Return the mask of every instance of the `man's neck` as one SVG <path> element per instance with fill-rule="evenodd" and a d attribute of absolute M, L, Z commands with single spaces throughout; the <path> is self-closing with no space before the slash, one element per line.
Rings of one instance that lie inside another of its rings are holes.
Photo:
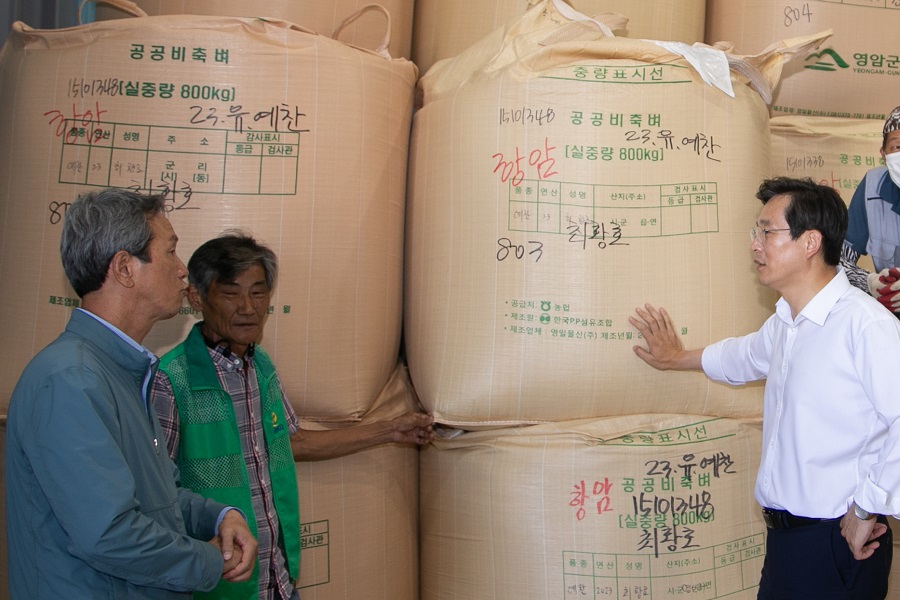
<path fill-rule="evenodd" d="M 823 289 L 830 283 L 837 273 L 836 267 L 824 264 L 811 270 L 801 279 L 797 283 L 783 290 L 775 290 L 783 297 L 790 307 L 792 318 L 795 319 L 810 301 Z"/>
<path fill-rule="evenodd" d="M 144 339 L 155 323 L 147 319 L 137 311 L 135 311 L 133 306 L 129 306 L 97 291 L 85 295 L 82 300 L 82 308 L 94 314 L 117 328 L 137 343 L 142 344 Z"/>
<path fill-rule="evenodd" d="M 225 356 L 232 355 L 243 360 L 247 358 L 248 352 L 252 357 L 252 349 L 253 345 L 235 345 L 230 342 L 209 329 L 205 321 L 200 324 L 200 332 L 207 346 L 212 348 L 223 347 L 225 350 Z"/>

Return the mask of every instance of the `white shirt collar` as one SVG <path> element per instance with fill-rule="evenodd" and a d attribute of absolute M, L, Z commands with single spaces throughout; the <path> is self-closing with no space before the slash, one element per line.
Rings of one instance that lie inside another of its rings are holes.
<path fill-rule="evenodd" d="M 794 319 L 791 314 L 791 308 L 783 296 L 776 302 L 776 313 L 780 319 L 789 325 L 796 325 L 802 320 L 808 320 L 819 326 L 824 326 L 826 320 L 833 307 L 852 285 L 841 267 L 837 267 L 835 276 L 812 298 Z"/>

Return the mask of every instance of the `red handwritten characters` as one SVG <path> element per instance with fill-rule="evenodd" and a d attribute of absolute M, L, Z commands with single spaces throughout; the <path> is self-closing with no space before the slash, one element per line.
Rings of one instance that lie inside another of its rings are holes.
<path fill-rule="evenodd" d="M 66 136 L 65 143 L 73 143 L 77 137 L 86 137 L 89 143 L 95 142 L 102 133 L 100 127 L 102 116 L 109 111 L 100 108 L 99 102 L 95 102 L 93 106 L 82 110 L 78 109 L 75 103 L 72 104 L 71 116 L 67 116 L 62 110 L 54 109 L 43 113 L 44 117 L 49 117 L 48 125 L 55 126 L 55 133 L 56 137 Z"/>
<path fill-rule="evenodd" d="M 504 154 L 497 152 L 491 158 L 497 161 L 493 173 L 499 173 L 502 183 L 510 182 L 514 186 L 521 184 L 526 174 L 522 164 L 526 157 L 521 154 L 518 145 L 515 149 L 515 158 L 511 160 L 506 160 Z M 556 159 L 551 157 L 551 153 L 557 146 L 550 146 L 548 138 L 545 138 L 543 148 L 534 149 L 529 152 L 527 158 L 527 166 L 532 167 L 536 170 L 537 178 L 541 180 L 545 180 L 557 175 L 558 171 L 554 170 Z"/>
<path fill-rule="evenodd" d="M 582 480 L 573 486 L 573 491 L 570 493 L 573 497 L 568 506 L 576 507 L 576 518 L 579 522 L 584 519 L 586 515 L 585 504 L 593 498 L 596 499 L 596 508 L 598 516 L 611 511 L 611 500 L 609 496 L 612 486 L 612 484 L 606 476 L 602 481 L 594 481 L 590 492 L 587 491 L 585 480 Z"/>

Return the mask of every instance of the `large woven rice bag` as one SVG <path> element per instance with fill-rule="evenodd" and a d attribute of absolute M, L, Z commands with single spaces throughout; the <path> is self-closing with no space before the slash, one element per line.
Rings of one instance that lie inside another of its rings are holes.
<path fill-rule="evenodd" d="M 752 54 L 764 48 L 773 40 L 798 37 L 833 28 L 834 35 L 817 50 L 787 65 L 771 107 L 771 115 L 817 116 L 883 120 L 898 103 L 897 90 L 900 83 L 900 52 L 895 41 L 900 22 L 900 4 L 895 0 L 805 0 L 799 3 L 788 0 L 707 0 L 706 43 L 732 42 L 737 53 Z"/>
<path fill-rule="evenodd" d="M 644 415 L 467 433 L 427 448 L 420 457 L 421 600 L 553 598 L 712 598 L 755 599 L 765 548 L 765 526 L 752 493 L 759 458 L 761 431 L 760 424 L 683 415 Z"/>
<path fill-rule="evenodd" d="M 297 413 L 310 418 L 355 420 L 364 414 L 395 369 L 400 343 L 405 189 L 409 132 L 417 70 L 411 62 L 356 48 L 285 22 L 247 18 L 176 15 L 112 20 L 61 30 L 35 30 L 17 22 L 0 55 L 0 176 L 4 207 L 0 217 L 0 287 L 8 301 L 0 317 L 0 333 L 15 342 L 0 360 L 0 413 L 4 413 L 10 391 L 27 360 L 62 331 L 78 299 L 62 274 L 58 246 L 65 206 L 81 193 L 107 186 L 166 193 L 172 224 L 180 237 L 179 254 L 186 261 L 199 244 L 231 227 L 247 230 L 276 251 L 281 269 L 262 343 L 273 358 Z M 179 317 L 157 324 L 144 343 L 159 354 L 181 341 L 197 317 L 187 307 Z"/>
<path fill-rule="evenodd" d="M 99 21 L 124 17 L 134 6 L 149 15 L 192 14 L 214 16 L 262 17 L 292 22 L 314 31 L 362 48 L 375 49 L 384 45 L 392 56 L 409 58 L 411 54 L 414 0 L 381 0 L 377 3 L 360 0 L 266 0 L 262 2 L 249 2 L 245 0 L 119 0 L 102 0 L 97 2 L 96 17 Z"/>
<path fill-rule="evenodd" d="M 415 15 L 415 26 L 413 30 L 413 59 L 423 72 L 440 60 L 453 57 L 509 21 L 517 19 L 536 4 L 535 0 L 495 0 L 488 2 L 477 0 L 416 0 Z M 570 0 L 569 2 L 578 12 L 590 15 L 605 13 L 617 13 L 627 17 L 627 23 L 617 28 L 617 34 L 628 37 L 670 40 L 692 43 L 703 40 L 706 8 L 706 0 Z"/>
<path fill-rule="evenodd" d="M 761 411 L 761 386 L 734 388 L 709 383 L 701 373 L 656 373 L 633 354 L 632 346 L 641 342 L 626 318 L 646 301 L 669 308 L 688 348 L 755 330 L 773 310 L 774 296 L 756 283 L 747 234 L 762 206 L 753 194 L 770 171 L 768 117 L 765 101 L 787 56 L 800 47 L 779 47 L 758 57 L 739 57 L 715 50 L 601 35 L 591 21 L 569 20 L 548 0 L 454 59 L 437 64 L 418 83 L 423 106 L 415 113 L 411 147 L 406 247 L 405 336 L 411 375 L 421 400 L 440 421 L 461 426 L 496 426 L 650 412 L 751 416 Z"/>

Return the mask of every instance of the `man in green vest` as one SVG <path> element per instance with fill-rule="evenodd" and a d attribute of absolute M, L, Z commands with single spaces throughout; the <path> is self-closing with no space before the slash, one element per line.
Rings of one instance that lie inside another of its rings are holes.
<path fill-rule="evenodd" d="M 201 244 L 188 262 L 188 300 L 193 308 L 201 312 L 204 319 L 192 328 L 186 339 L 163 357 L 150 394 L 164 432 L 168 451 L 181 470 L 182 484 L 196 492 L 243 510 L 259 543 L 259 563 L 250 580 L 242 583 L 223 582 L 212 592 L 194 597 L 243 600 L 291 600 L 299 597 L 295 588 L 300 561 L 299 512 L 294 461 L 334 458 L 387 442 L 424 444 L 432 439 L 431 416 L 410 412 L 392 420 L 327 431 L 301 430 L 298 419 L 286 397 L 270 357 L 256 343 L 261 337 L 277 275 L 277 261 L 274 252 L 245 234 L 230 233 Z"/>

